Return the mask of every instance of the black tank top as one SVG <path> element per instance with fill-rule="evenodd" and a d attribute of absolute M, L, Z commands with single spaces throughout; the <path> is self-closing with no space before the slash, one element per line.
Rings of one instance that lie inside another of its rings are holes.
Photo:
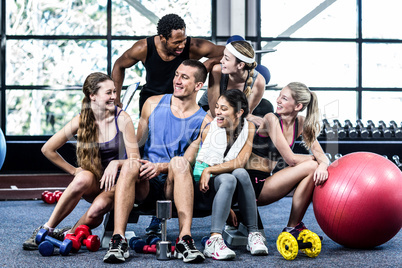
<path fill-rule="evenodd" d="M 273 161 L 278 161 L 281 159 L 281 155 L 277 149 L 269 136 L 265 137 L 260 135 L 256 132 L 254 137 L 253 144 L 252 152 L 257 155 L 264 158 L 267 158 Z M 290 148 L 293 150 L 294 145 L 297 138 L 298 130 L 298 120 L 297 116 L 294 124 L 293 137 L 292 145 L 291 143 Z M 279 114 L 275 113 L 274 113 L 277 117 L 279 120 L 281 126 L 282 132 L 283 130 L 282 121 Z"/>
<path fill-rule="evenodd" d="M 147 56 L 144 65 L 146 69 L 146 83 L 143 87 L 140 94 L 149 96 L 157 95 L 173 93 L 173 80 L 175 72 L 178 67 L 184 60 L 189 59 L 189 53 L 191 38 L 187 37 L 186 45 L 182 53 L 170 61 L 166 61 L 162 60 L 157 51 L 154 41 L 154 36 L 147 38 Z"/>

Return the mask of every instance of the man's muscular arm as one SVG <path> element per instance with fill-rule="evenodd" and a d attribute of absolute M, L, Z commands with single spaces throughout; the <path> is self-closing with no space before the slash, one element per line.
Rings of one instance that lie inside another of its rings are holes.
<path fill-rule="evenodd" d="M 121 92 L 125 75 L 125 69 L 132 67 L 140 61 L 145 62 L 147 51 L 147 46 L 146 39 L 141 39 L 134 44 L 131 48 L 126 51 L 118 58 L 114 64 L 112 72 L 112 78 L 114 82 L 116 90 L 116 97 L 115 104 L 120 107 L 122 106 L 121 101 Z"/>
<path fill-rule="evenodd" d="M 190 50 L 190 59 L 195 59 L 199 60 L 203 57 L 209 58 L 204 63 L 209 73 L 211 71 L 213 66 L 216 64 L 218 64 L 223 56 L 223 52 L 225 48 L 225 47 L 220 45 L 216 45 L 211 42 L 207 40 L 197 38 L 193 38 L 191 39 Z"/>

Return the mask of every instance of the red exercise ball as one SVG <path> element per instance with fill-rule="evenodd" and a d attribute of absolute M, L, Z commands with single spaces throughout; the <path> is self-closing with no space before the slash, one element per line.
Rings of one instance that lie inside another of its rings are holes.
<path fill-rule="evenodd" d="M 328 169 L 329 176 L 327 181 L 321 186 L 315 188 L 313 196 L 313 207 L 315 216 L 319 225 L 325 234 L 334 241 L 346 247 L 363 249 L 370 248 L 383 244 L 395 236 L 402 227 L 402 172 L 389 160 L 377 154 L 366 152 L 357 152 L 343 156 L 331 164 Z"/>

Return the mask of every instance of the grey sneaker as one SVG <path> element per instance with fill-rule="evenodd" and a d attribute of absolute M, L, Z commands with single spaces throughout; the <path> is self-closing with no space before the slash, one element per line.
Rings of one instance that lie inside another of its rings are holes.
<path fill-rule="evenodd" d="M 36 228 L 33 232 L 30 238 L 27 239 L 23 244 L 23 249 L 26 250 L 37 250 L 38 248 L 38 246 L 35 241 L 36 236 L 39 230 L 44 228 L 48 230 L 49 229 L 42 227 L 44 226 L 39 226 L 41 227 Z"/>
<path fill-rule="evenodd" d="M 54 229 L 53 233 L 49 235 L 52 237 L 60 241 L 64 241 L 65 234 L 70 230 L 71 230 L 72 226 L 68 226 L 64 227 L 60 229 Z"/>
<path fill-rule="evenodd" d="M 118 263 L 125 262 L 125 259 L 129 257 L 129 253 L 127 240 L 122 238 L 123 237 L 119 234 L 114 234 L 109 243 L 109 249 L 104 258 L 103 259 L 104 262 L 111 263 Z"/>

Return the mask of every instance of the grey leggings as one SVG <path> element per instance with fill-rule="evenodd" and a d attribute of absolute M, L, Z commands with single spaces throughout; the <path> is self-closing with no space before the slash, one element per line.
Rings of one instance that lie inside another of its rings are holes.
<path fill-rule="evenodd" d="M 247 171 L 243 168 L 239 168 L 230 173 L 221 174 L 216 176 L 214 180 L 215 195 L 212 206 L 212 216 L 211 233 L 222 233 L 227 219 L 229 215 L 233 196 L 237 185 L 238 191 L 237 189 L 238 194 L 237 199 L 240 211 L 245 222 L 244 223 L 248 229 L 249 232 L 253 232 L 258 231 L 258 224 L 256 199 L 253 187 Z"/>

